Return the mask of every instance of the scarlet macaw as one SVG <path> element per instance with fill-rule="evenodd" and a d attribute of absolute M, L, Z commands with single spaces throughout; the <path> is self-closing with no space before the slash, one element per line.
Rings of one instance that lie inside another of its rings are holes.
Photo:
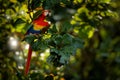
<path fill-rule="evenodd" d="M 45 20 L 46 18 L 46 16 L 48 16 L 50 12 L 49 10 L 43 10 L 42 14 L 36 19 L 32 21 L 34 22 L 32 24 L 26 33 L 26 35 L 28 35 L 32 33 L 33 34 L 40 34 L 41 32 L 45 32 L 49 27 L 50 26 L 49 22 Z M 26 61 L 25 71 L 25 75 L 27 75 L 29 70 L 31 58 L 32 53 L 32 49 L 30 45 L 29 47 L 28 52 L 27 63 Z"/>

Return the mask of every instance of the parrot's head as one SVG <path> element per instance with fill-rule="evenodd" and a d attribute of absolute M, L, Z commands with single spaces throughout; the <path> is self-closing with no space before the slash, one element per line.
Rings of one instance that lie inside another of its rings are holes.
<path fill-rule="evenodd" d="M 42 14 L 45 16 L 50 16 L 51 14 L 50 10 L 44 10 Z"/>

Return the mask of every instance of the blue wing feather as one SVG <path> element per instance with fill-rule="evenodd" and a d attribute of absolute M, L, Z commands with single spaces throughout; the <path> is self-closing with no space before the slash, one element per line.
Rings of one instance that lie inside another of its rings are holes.
<path fill-rule="evenodd" d="M 27 35 L 31 33 L 34 34 L 40 34 L 41 32 L 41 30 L 35 30 L 33 29 L 33 25 L 31 25 L 26 34 L 27 34 Z"/>

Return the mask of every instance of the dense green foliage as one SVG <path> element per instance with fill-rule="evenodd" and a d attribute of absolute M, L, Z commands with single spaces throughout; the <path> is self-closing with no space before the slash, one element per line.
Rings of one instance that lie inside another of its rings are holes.
<path fill-rule="evenodd" d="M 8 0 L 0 0 L 0 46 L 0 80 L 119 80 L 120 78 L 120 35 L 120 26 L 119 28 L 120 22 L 120 4 L 120 0 Z M 31 26 L 31 22 L 41 14 L 41 10 L 37 10 L 41 7 L 51 10 L 51 16 L 46 19 L 51 21 L 51 26 L 45 34 L 35 35 L 28 35 L 24 37 L 26 30 Z M 34 50 L 31 62 L 30 71 L 29 75 L 24 77 L 24 68 L 25 62 L 27 55 L 27 42 L 31 45 L 33 50 Z"/>

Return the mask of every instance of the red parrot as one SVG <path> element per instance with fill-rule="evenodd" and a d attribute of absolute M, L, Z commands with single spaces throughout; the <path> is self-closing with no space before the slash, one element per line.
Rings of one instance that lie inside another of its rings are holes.
<path fill-rule="evenodd" d="M 48 16 L 50 12 L 49 10 L 43 10 L 42 13 L 37 19 L 33 20 L 32 24 L 26 33 L 26 35 L 33 34 L 40 34 L 41 32 L 45 32 L 49 27 L 50 26 L 49 22 L 45 20 L 46 18 L 46 16 Z M 25 75 L 27 75 L 29 71 L 30 64 L 32 52 L 32 50 L 31 46 L 29 46 L 28 53 L 27 61 L 25 67 Z"/>

